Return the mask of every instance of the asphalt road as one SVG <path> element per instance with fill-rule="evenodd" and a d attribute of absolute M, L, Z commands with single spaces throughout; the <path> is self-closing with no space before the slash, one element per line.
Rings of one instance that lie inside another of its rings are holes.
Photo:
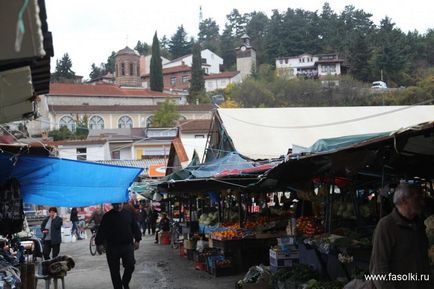
<path fill-rule="evenodd" d="M 140 244 L 140 248 L 135 253 L 136 265 L 130 285 L 130 289 L 218 289 L 235 288 L 235 282 L 243 277 L 242 275 L 216 278 L 206 272 L 194 270 L 194 262 L 179 256 L 179 250 L 173 249 L 167 245 L 162 245 L 154 244 L 154 240 L 153 236 L 146 236 Z M 76 265 L 65 277 L 65 287 L 68 289 L 106 289 L 113 288 L 111 282 L 105 255 L 91 256 L 89 252 L 89 239 L 79 241 L 72 243 L 61 243 L 60 255 L 70 255 L 74 258 Z M 44 289 L 44 282 L 39 281 L 37 289 Z"/>

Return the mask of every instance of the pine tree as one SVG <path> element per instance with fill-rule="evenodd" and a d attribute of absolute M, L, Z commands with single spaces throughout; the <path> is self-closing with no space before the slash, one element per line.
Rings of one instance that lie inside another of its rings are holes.
<path fill-rule="evenodd" d="M 105 73 L 111 72 L 109 73 L 114 73 L 115 69 L 115 60 L 116 54 L 113 50 L 111 54 L 107 59 L 107 63 L 105 65 Z"/>
<path fill-rule="evenodd" d="M 200 44 L 197 42 L 193 45 L 192 54 L 192 74 L 190 87 L 189 92 L 190 100 L 189 98 L 190 104 L 194 98 L 199 98 L 203 95 L 205 91 L 203 74 L 201 56 L 201 48 Z"/>
<path fill-rule="evenodd" d="M 350 65 L 350 71 L 354 78 L 363 81 L 370 81 L 370 69 L 369 62 L 371 55 L 371 50 L 369 46 L 365 36 L 359 33 L 355 38 L 353 42 L 350 46 L 349 51 L 348 61 Z"/>
<path fill-rule="evenodd" d="M 104 70 L 99 67 L 94 64 L 96 63 L 92 63 L 91 67 L 91 71 L 89 75 L 89 78 L 92 80 L 96 79 L 100 77 L 104 74 Z M 103 67 L 104 65 L 102 62 L 101 66 Z"/>
<path fill-rule="evenodd" d="M 178 27 L 177 31 L 172 37 L 169 44 L 169 50 L 173 58 L 177 58 L 183 56 L 184 56 L 190 53 L 192 47 L 192 43 L 190 40 L 190 42 L 186 40 L 187 34 L 185 30 L 184 29 L 183 25 L 182 25 Z"/>
<path fill-rule="evenodd" d="M 73 79 L 75 76 L 75 72 L 71 70 L 72 66 L 72 62 L 68 54 L 69 53 L 65 53 L 61 59 L 57 59 L 56 62 L 56 67 L 55 71 L 52 76 L 53 81 L 64 81 L 68 79 Z"/>
<path fill-rule="evenodd" d="M 160 48 L 159 41 L 157 36 L 157 32 L 155 32 L 153 40 L 152 49 L 152 53 L 150 65 L 150 86 L 151 90 L 155 91 L 159 91 L 162 92 L 164 87 L 163 79 L 162 66 L 162 62 L 160 54 Z"/>

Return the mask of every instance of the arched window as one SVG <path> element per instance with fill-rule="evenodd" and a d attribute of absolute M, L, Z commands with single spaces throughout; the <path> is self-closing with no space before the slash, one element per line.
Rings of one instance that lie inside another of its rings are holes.
<path fill-rule="evenodd" d="M 75 131 L 76 127 L 76 125 L 74 119 L 70 116 L 65 116 L 61 118 L 59 122 L 59 128 L 65 127 L 71 131 L 71 132 Z"/>
<path fill-rule="evenodd" d="M 132 119 L 128 116 L 123 116 L 119 119 L 118 124 L 118 128 L 132 128 L 133 126 L 133 124 Z"/>
<path fill-rule="evenodd" d="M 104 129 L 104 121 L 102 117 L 98 116 L 92 116 L 89 121 L 89 129 Z"/>

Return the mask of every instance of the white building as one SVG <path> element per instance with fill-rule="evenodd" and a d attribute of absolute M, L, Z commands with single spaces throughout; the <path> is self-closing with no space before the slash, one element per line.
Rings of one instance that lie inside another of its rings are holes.
<path fill-rule="evenodd" d="M 93 161 L 97 161 L 101 160 L 110 159 L 109 145 L 107 141 L 107 140 L 101 139 L 97 140 L 80 140 L 58 141 L 49 144 L 56 147 L 58 152 L 58 157 L 66 159 L 78 160 Z"/>
<path fill-rule="evenodd" d="M 220 73 L 220 66 L 223 65 L 223 59 L 219 56 L 210 50 L 206 49 L 201 51 L 202 63 L 202 67 L 206 75 L 207 74 L 216 73 Z M 163 63 L 163 69 L 166 68 L 175 67 L 183 65 L 192 66 L 192 53 L 187 55 L 183 56 L 166 63 Z"/>
<path fill-rule="evenodd" d="M 144 55 L 140 56 L 140 75 L 142 76 L 150 73 L 150 66 L 152 55 L 142 56 Z M 162 64 L 163 66 L 167 63 L 171 61 L 163 57 L 161 57 Z"/>
<path fill-rule="evenodd" d="M 207 92 L 212 91 L 219 89 L 225 89 L 229 84 L 234 83 L 234 84 L 238 83 L 242 80 L 240 71 L 226 71 L 228 72 L 224 72 L 216 74 L 212 74 L 205 76 L 204 75 L 205 84 L 205 88 Z"/>
<path fill-rule="evenodd" d="M 333 75 L 331 76 L 341 75 L 342 71 L 342 64 L 344 60 L 339 58 L 337 54 L 328 54 L 314 55 L 305 53 L 301 55 L 293 57 L 282 57 L 276 59 L 276 68 L 278 75 L 283 76 L 289 78 L 301 77 L 312 78 L 320 78 L 326 76 Z"/>

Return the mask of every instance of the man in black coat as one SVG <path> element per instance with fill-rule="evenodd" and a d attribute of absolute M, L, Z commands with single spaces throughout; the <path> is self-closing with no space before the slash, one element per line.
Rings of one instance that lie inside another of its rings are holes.
<path fill-rule="evenodd" d="M 61 239 L 61 229 L 63 222 L 62 218 L 57 215 L 57 207 L 49 207 L 49 216 L 43 220 L 41 226 L 41 230 L 43 234 L 43 255 L 45 260 L 50 259 L 50 253 L 52 249 L 52 259 L 59 255 Z"/>
<path fill-rule="evenodd" d="M 95 239 L 95 242 L 99 249 L 103 245 L 105 245 L 107 260 L 114 289 L 129 289 L 129 285 L 135 265 L 134 250 L 139 248 L 139 243 L 141 239 L 141 233 L 138 225 L 131 211 L 123 208 L 123 203 L 113 203 L 113 209 L 106 213 L 103 217 Z M 120 259 L 122 259 L 122 263 L 124 268 L 122 279 L 120 273 Z"/>

